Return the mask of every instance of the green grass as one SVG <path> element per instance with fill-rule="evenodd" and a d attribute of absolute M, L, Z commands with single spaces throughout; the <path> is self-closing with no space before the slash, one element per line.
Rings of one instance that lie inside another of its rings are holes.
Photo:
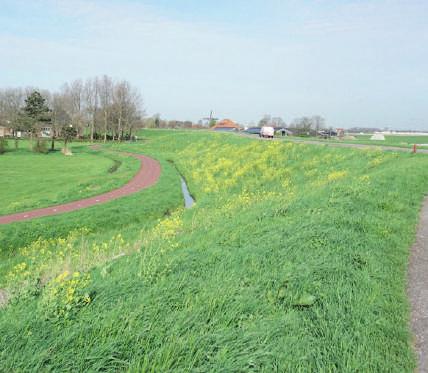
<path fill-rule="evenodd" d="M 108 154 L 89 150 L 86 146 L 74 146 L 73 156 L 66 157 L 59 152 L 44 154 L 37 154 L 21 148 L 17 151 L 10 151 L 0 157 L 1 182 L 0 187 L 0 214 L 4 215 L 10 213 L 44 207 L 80 199 L 105 192 L 116 188 L 124 184 L 132 178 L 139 168 L 139 161 L 129 157 L 124 157 L 114 153 Z"/>
<path fill-rule="evenodd" d="M 370 140 L 372 135 L 355 135 L 356 140 L 340 140 L 332 138 L 333 139 L 323 139 L 314 137 L 312 138 L 306 138 L 309 140 L 313 140 L 327 142 L 332 142 L 351 143 L 376 146 L 391 146 L 403 148 L 412 148 L 414 144 L 421 144 L 426 146 L 419 146 L 420 149 L 427 149 L 428 140 L 428 136 L 416 136 L 394 135 L 385 135 L 385 140 L 380 141 Z M 297 139 L 292 137 L 291 139 Z"/>
<path fill-rule="evenodd" d="M 120 149 L 148 154 L 161 160 L 165 174 L 156 186 L 141 193 L 138 200 L 116 201 L 116 210 L 104 214 L 102 210 L 75 214 L 82 226 L 92 223 L 92 232 L 66 242 L 39 243 L 26 251 L 10 247 L 8 257 L 2 264 L 1 287 L 20 287 L 21 292 L 9 306 L 0 312 L 0 360 L 5 371 L 118 371 L 341 371 L 413 372 L 415 364 L 408 325 L 409 307 L 405 291 L 408 250 L 413 240 L 421 200 L 428 191 L 428 159 L 421 155 L 387 153 L 274 142 L 261 142 L 232 135 L 176 131 L 144 131 L 145 144 L 113 146 Z M 71 287 L 70 283 L 52 280 L 45 287 L 35 280 L 59 275 L 53 268 L 86 271 L 91 275 L 89 284 L 80 283 L 72 300 L 61 297 L 62 291 Z M 178 175 L 168 160 L 172 160 L 185 177 L 197 202 L 191 210 L 182 210 Z M 106 244 L 104 255 L 95 255 L 95 248 L 119 233 L 124 235 L 123 249 L 128 255 L 117 259 L 117 245 Z M 150 200 L 152 215 L 135 220 L 139 207 Z M 21 261 L 29 266 L 23 271 L 15 270 L 12 285 L 6 273 Z M 66 312 L 65 316 L 53 317 L 51 305 Z M 31 259 L 28 250 L 38 250 L 40 257 Z M 84 292 L 92 297 L 89 305 L 82 302 Z M 60 249 L 72 253 L 65 259 L 59 254 Z M 68 224 L 65 214 L 55 225 Z M 45 227 L 53 225 L 53 218 L 46 218 Z M 57 296 L 49 292 L 50 285 L 59 291 Z M 21 233 L 32 228 L 22 224 Z M 125 215 L 132 205 L 136 211 Z M 41 218 L 39 232 L 44 231 Z M 45 259 L 50 268 L 42 267 Z"/>
<path fill-rule="evenodd" d="M 428 144 L 428 135 L 424 136 L 417 136 L 397 135 L 385 135 L 385 141 L 380 141 L 381 143 L 385 143 L 386 145 L 395 146 L 406 147 L 410 147 L 416 144 Z M 369 139 L 372 136 L 356 135 L 357 140 L 365 140 L 373 142 Z"/>

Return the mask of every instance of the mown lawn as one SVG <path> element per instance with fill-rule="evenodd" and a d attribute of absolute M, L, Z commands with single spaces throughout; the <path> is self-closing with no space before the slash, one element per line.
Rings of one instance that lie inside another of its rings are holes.
<path fill-rule="evenodd" d="M 0 156 L 0 215 L 43 207 L 80 199 L 105 192 L 116 188 L 124 184 L 133 177 L 139 168 L 139 161 L 129 157 L 124 157 L 114 153 L 109 154 L 92 151 L 86 146 L 75 146 L 73 156 L 66 157 L 59 152 L 44 154 L 31 153 L 26 147 L 21 146 L 19 150 L 9 151 Z"/>
<path fill-rule="evenodd" d="M 428 159 L 421 155 L 385 153 L 371 150 L 336 149 L 290 143 L 257 141 L 231 135 L 173 131 L 144 131 L 144 145 L 121 145 L 120 149 L 143 152 L 161 160 L 166 176 L 152 189 L 142 192 L 141 202 L 146 204 L 149 195 L 154 213 L 158 203 L 165 216 L 150 215 L 137 222 L 122 216 L 137 200 L 117 202 L 115 213 L 86 215 L 80 227 L 93 223 L 90 234 L 85 230 L 63 235 L 62 239 L 42 239 L 19 250 L 11 246 L 1 272 L 1 287 L 7 289 L 14 298 L 0 313 L 0 360 L 4 370 L 118 371 L 333 371 L 379 371 L 413 372 L 415 364 L 408 325 L 409 308 L 405 290 L 408 249 L 412 242 L 422 197 L 428 190 Z M 198 203 L 189 211 L 179 207 L 178 175 L 168 160 L 172 161 L 185 177 Z M 170 181 L 174 192 L 168 195 Z M 67 224 L 62 217 L 56 224 Z"/>

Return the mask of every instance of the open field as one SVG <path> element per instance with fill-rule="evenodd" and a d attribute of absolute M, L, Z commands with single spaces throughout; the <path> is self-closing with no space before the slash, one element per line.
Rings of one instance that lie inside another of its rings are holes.
<path fill-rule="evenodd" d="M 104 371 L 109 370 L 160 371 L 384 371 L 412 372 L 415 365 L 409 328 L 409 306 L 405 291 L 408 250 L 413 240 L 421 201 L 428 188 L 428 158 L 422 155 L 386 153 L 380 151 L 329 148 L 283 142 L 261 142 L 228 134 L 176 131 L 143 131 L 144 144 L 110 145 L 114 149 L 143 153 L 159 159 L 164 173 L 155 187 L 105 205 L 63 215 L 0 227 L 1 266 L 0 271 L 0 289 L 6 289 L 12 300 L 0 313 L 0 360 L 4 370 Z M 197 202 L 191 210 L 183 210 L 179 187 L 180 179 L 174 164 L 184 176 Z"/>
<path fill-rule="evenodd" d="M 380 141 L 370 140 L 372 135 L 355 135 L 356 139 L 354 140 L 349 140 L 327 139 L 322 139 L 317 137 L 313 137 L 305 138 L 306 139 L 328 142 L 335 142 L 355 144 L 360 144 L 376 146 L 391 146 L 405 148 L 412 148 L 414 144 L 421 144 L 425 145 L 418 148 L 424 149 L 428 149 L 428 136 L 417 136 L 385 135 L 385 141 Z"/>
<path fill-rule="evenodd" d="M 385 145 L 396 146 L 413 146 L 413 144 L 428 144 L 428 135 L 413 136 L 409 135 L 385 135 L 385 141 L 381 141 L 381 143 L 385 143 Z M 371 135 L 356 135 L 357 140 L 362 141 L 366 141 L 375 142 L 377 141 L 370 140 Z"/>

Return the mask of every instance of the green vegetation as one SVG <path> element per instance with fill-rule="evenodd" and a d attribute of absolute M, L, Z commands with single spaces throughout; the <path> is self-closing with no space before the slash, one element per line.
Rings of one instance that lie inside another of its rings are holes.
<path fill-rule="evenodd" d="M 339 140 L 334 138 L 330 139 L 312 138 L 306 138 L 308 139 L 326 142 L 334 142 L 351 143 L 376 146 L 391 146 L 405 148 L 412 148 L 414 144 L 424 144 L 425 146 L 418 147 L 424 149 L 428 148 L 428 136 L 408 136 L 402 135 L 385 135 L 385 140 L 379 141 L 374 140 L 370 140 L 372 135 L 356 135 L 354 140 Z"/>
<path fill-rule="evenodd" d="M 140 167 L 139 161 L 129 157 L 124 157 L 114 153 L 108 154 L 92 151 L 83 146 L 77 146 L 73 156 L 65 157 L 58 152 L 42 155 L 33 154 L 26 149 L 8 152 L 0 158 L 0 165 L 2 182 L 0 184 L 0 215 L 47 206 L 80 199 L 105 192 L 118 187 L 130 180 Z M 120 168 L 116 165 L 120 161 Z M 109 172 L 114 168 L 116 172 Z"/>
<path fill-rule="evenodd" d="M 3 138 L 0 138 L 0 155 L 5 153 L 8 147 L 8 141 Z"/>
<path fill-rule="evenodd" d="M 417 136 L 385 135 L 385 141 L 379 141 L 385 145 L 392 146 L 407 147 L 411 147 L 415 144 L 428 144 L 428 136 Z M 375 142 L 370 140 L 370 136 L 360 135 L 356 135 L 357 140 L 370 141 L 371 143 Z"/>
<path fill-rule="evenodd" d="M 35 152 L 46 154 L 48 151 L 46 141 L 39 138 L 38 131 L 43 126 L 49 125 L 51 122 L 51 112 L 47 104 L 47 100 L 38 91 L 34 91 L 25 98 L 25 105 L 19 114 L 21 125 L 30 134 L 32 150 Z M 33 137 L 36 136 L 36 143 L 33 145 Z"/>
<path fill-rule="evenodd" d="M 41 239 L 27 237 L 26 247 L 7 246 L 0 270 L 0 288 L 8 289 L 12 297 L 7 307 L 0 311 L 0 359 L 4 370 L 114 371 L 119 370 L 144 371 L 413 371 L 415 365 L 408 326 L 409 312 L 405 290 L 408 249 L 413 240 L 421 200 L 428 189 L 428 158 L 419 155 L 320 147 L 280 142 L 261 142 L 226 134 L 173 131 L 144 131 L 145 144 L 112 146 L 123 150 L 141 152 L 160 159 L 164 175 L 155 187 L 111 203 L 66 215 L 0 227 L 1 240 L 8 240 L 10 228 L 21 232 L 55 226 Z M 190 210 L 180 209 L 179 176 L 168 160 L 172 161 L 185 177 L 198 203 Z M 71 221 L 80 223 L 77 231 Z"/>

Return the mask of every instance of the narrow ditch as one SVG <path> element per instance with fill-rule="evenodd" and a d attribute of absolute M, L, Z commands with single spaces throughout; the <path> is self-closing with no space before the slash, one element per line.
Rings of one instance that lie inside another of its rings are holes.
<path fill-rule="evenodd" d="M 188 187 L 184 178 L 180 174 L 181 180 L 181 186 L 184 199 L 185 207 L 187 209 L 189 209 L 194 205 L 195 201 L 193 197 L 191 195 L 188 189 Z"/>
<path fill-rule="evenodd" d="M 181 180 L 181 187 L 184 200 L 184 204 L 186 209 L 190 209 L 195 203 L 195 199 L 193 197 L 190 193 L 185 179 L 178 169 L 175 164 L 173 160 L 168 160 L 168 162 L 172 164 L 175 168 L 179 175 Z"/>

